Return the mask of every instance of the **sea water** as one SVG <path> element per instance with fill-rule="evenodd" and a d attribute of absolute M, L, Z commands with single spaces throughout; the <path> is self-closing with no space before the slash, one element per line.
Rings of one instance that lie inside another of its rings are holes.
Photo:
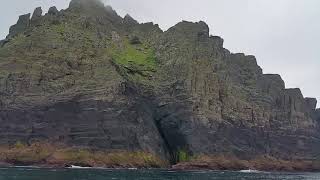
<path fill-rule="evenodd" d="M 79 168 L 73 169 L 52 169 L 21 167 L 17 167 L 15 168 L 0 168 L 0 180 L 320 180 L 320 173 L 286 173 L 246 171 L 183 171 L 161 170 L 155 169 L 151 170 L 119 169 L 83 169 Z"/>

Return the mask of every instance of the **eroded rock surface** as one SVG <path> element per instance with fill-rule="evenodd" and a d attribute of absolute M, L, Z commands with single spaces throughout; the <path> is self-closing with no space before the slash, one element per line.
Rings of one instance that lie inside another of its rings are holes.
<path fill-rule="evenodd" d="M 16 24 L 10 27 L 9 32 L 9 36 L 8 34 L 9 39 L 11 37 L 17 36 L 16 35 L 25 31 L 26 31 L 29 26 L 30 22 L 30 13 L 27 14 L 19 16 L 19 18 Z"/>

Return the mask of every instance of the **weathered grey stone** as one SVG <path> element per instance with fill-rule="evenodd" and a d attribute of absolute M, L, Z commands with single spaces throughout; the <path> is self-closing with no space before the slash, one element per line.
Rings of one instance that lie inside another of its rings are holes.
<path fill-rule="evenodd" d="M 17 22 L 18 23 L 10 27 L 9 32 L 9 36 L 8 34 L 9 39 L 11 37 L 17 36 L 16 35 L 21 33 L 25 31 L 29 26 L 30 22 L 30 13 L 27 14 L 19 16 L 19 18 Z"/>
<path fill-rule="evenodd" d="M 170 34 L 174 35 L 174 37 L 179 38 L 178 35 L 183 36 L 189 40 L 199 41 L 203 40 L 207 40 L 209 36 L 209 28 L 207 24 L 202 21 L 195 23 L 190 22 L 186 21 L 182 21 L 168 30 L 167 33 Z"/>
<path fill-rule="evenodd" d="M 320 121 L 320 108 L 318 109 L 316 109 L 315 114 L 315 118 L 319 123 Z"/>
<path fill-rule="evenodd" d="M 38 7 L 34 10 L 31 20 L 32 21 L 36 20 L 42 16 L 42 11 L 41 7 Z"/>
<path fill-rule="evenodd" d="M 36 26 L 41 25 L 42 21 L 41 23 L 42 11 L 41 7 L 37 7 L 34 11 L 32 16 L 31 19 L 31 24 L 32 26 Z"/>
<path fill-rule="evenodd" d="M 306 103 L 308 108 L 311 110 L 315 110 L 317 105 L 317 99 L 315 98 L 305 98 Z"/>
<path fill-rule="evenodd" d="M 58 15 L 59 12 L 55 6 L 51 7 L 50 7 L 48 11 L 48 14 L 53 15 L 53 16 Z"/>
<path fill-rule="evenodd" d="M 224 41 L 221 37 L 217 36 L 210 36 L 210 37 L 214 42 L 216 47 L 221 48 L 223 48 L 223 45 Z"/>
<path fill-rule="evenodd" d="M 136 25 L 139 23 L 128 14 L 127 13 L 123 20 L 123 22 L 124 24 L 132 26 L 132 25 Z"/>

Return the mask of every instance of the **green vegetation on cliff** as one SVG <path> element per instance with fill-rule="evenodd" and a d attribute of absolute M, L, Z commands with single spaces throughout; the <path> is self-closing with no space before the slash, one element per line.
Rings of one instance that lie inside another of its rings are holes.
<path fill-rule="evenodd" d="M 88 149 L 79 148 L 75 148 L 58 145 L 55 146 L 46 142 L 42 142 L 34 143 L 30 145 L 26 145 L 18 141 L 14 146 L 10 147 L 0 147 L 0 161 L 8 163 L 15 165 L 45 165 L 63 167 L 69 165 L 76 165 L 98 167 L 120 167 L 127 168 L 131 167 L 146 168 L 155 168 L 166 167 L 168 166 L 168 162 L 151 153 L 139 151 L 132 152 L 126 151 L 95 151 Z"/>
<path fill-rule="evenodd" d="M 147 83 L 148 79 L 152 77 L 152 74 L 156 71 L 157 65 L 154 51 L 146 45 L 141 43 L 134 44 L 127 39 L 125 39 L 119 44 L 112 44 L 111 48 L 108 49 L 108 53 L 111 54 L 112 60 L 113 58 L 113 63 L 117 66 L 121 74 L 133 81 L 141 83 Z"/>

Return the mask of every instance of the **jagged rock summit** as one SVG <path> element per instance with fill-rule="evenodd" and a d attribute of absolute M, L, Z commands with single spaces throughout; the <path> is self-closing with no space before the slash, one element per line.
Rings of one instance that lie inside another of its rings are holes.
<path fill-rule="evenodd" d="M 287 159 L 316 159 L 320 153 L 319 109 L 316 110 L 316 99 L 304 97 L 299 89 L 286 89 L 284 82 L 279 75 L 263 74 L 254 56 L 237 53 L 231 53 L 223 47 L 223 38 L 209 35 L 209 26 L 203 22 L 196 23 L 184 21 L 164 32 L 158 26 L 151 23 L 140 24 L 129 15 L 122 18 L 110 7 L 106 7 L 98 0 L 72 0 L 69 9 L 58 11 L 54 6 L 43 16 L 41 8 L 36 8 L 30 20 L 30 14 L 20 16 L 18 22 L 10 28 L 10 33 L 0 46 L 0 144 L 5 145 L 21 142 L 48 141 L 52 143 L 61 143 L 70 146 L 109 150 L 144 151 L 153 153 L 167 159 L 174 159 L 179 153 L 184 152 L 188 155 L 208 154 L 230 154 L 243 158 L 247 158 L 264 155 Z"/>

